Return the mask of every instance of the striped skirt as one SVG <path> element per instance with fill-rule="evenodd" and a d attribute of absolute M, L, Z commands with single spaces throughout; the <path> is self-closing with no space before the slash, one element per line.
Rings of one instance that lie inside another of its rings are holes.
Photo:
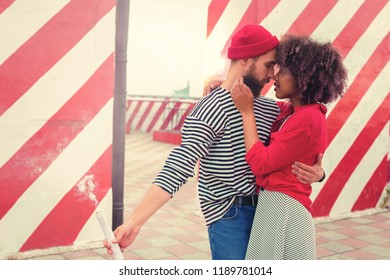
<path fill-rule="evenodd" d="M 246 259 L 251 260 L 308 260 L 316 259 L 315 228 L 311 213 L 300 203 L 289 196 L 279 192 L 269 191 L 265 190 L 260 192 L 258 203 L 254 219 L 249 242 L 246 255 Z"/>

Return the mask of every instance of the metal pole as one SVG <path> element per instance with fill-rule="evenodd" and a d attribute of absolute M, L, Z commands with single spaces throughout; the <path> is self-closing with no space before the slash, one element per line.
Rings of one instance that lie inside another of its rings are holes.
<path fill-rule="evenodd" d="M 128 30 L 129 18 L 129 0 L 116 0 L 116 19 L 115 42 L 115 74 L 113 120 L 113 139 L 112 148 L 113 152 L 112 157 L 112 180 L 113 202 L 113 221 L 112 226 L 113 230 L 123 223 L 123 212 L 124 208 L 123 201 L 124 186 L 125 142 L 125 125 L 126 103 L 126 75 L 127 53 Z"/>

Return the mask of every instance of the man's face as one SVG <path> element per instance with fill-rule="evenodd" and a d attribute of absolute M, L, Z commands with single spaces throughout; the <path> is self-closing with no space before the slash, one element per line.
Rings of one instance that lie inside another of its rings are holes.
<path fill-rule="evenodd" d="M 251 59 L 251 64 L 250 62 L 249 68 L 245 75 L 243 76 L 243 80 L 246 85 L 250 88 L 254 96 L 256 97 L 260 96 L 261 91 L 265 84 L 266 84 L 272 79 L 274 75 L 275 55 L 276 54 L 275 50 L 272 50 L 262 55 L 256 59 Z"/>

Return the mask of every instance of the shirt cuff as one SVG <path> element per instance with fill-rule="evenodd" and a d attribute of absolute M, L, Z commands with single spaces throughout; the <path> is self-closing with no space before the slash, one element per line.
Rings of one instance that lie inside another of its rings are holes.
<path fill-rule="evenodd" d="M 325 177 L 326 179 L 326 174 L 324 170 L 323 169 L 324 173 L 322 177 L 318 182 L 320 182 L 324 181 Z"/>

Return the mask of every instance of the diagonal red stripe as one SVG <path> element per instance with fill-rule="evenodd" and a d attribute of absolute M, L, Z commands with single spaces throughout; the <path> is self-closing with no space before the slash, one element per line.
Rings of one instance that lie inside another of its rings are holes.
<path fill-rule="evenodd" d="M 76 184 L 61 200 L 52 210 L 29 237 L 19 251 L 25 251 L 35 249 L 39 249 L 57 246 L 63 246 L 72 245 L 75 240 L 82 229 L 95 210 L 97 206 L 94 201 L 89 198 L 89 192 L 81 192 Z M 96 201 L 99 202 L 103 199 L 111 187 L 111 172 L 112 150 L 110 146 L 84 176 L 93 175 L 92 183 L 96 186 L 92 192 L 96 197 Z"/>
<path fill-rule="evenodd" d="M 127 118 L 126 122 L 126 126 L 125 130 L 128 135 L 130 133 L 131 125 L 131 124 Z M 127 116 L 127 112 L 128 112 L 133 101 L 131 100 L 127 100 L 126 107 L 126 118 Z"/>
<path fill-rule="evenodd" d="M 14 0 L 2 0 L 0 3 L 0 15 L 7 9 L 16 1 Z"/>
<path fill-rule="evenodd" d="M 208 10 L 207 29 L 207 38 L 208 38 L 218 21 L 229 2 L 229 0 L 212 0 L 209 5 Z"/>
<path fill-rule="evenodd" d="M 78 43 L 87 32 L 91 30 L 97 22 L 115 6 L 115 0 L 102 1 L 98 3 L 93 0 L 73 0 L 68 4 L 55 16 L 50 20 L 32 37 L 3 63 L 0 67 L 0 76 L 2 80 L 0 84 L 0 117 L 15 102 L 41 77 L 67 53 L 71 49 Z"/>
<path fill-rule="evenodd" d="M 390 97 L 389 93 L 385 99 L 368 121 L 364 128 L 337 166 L 321 190 L 313 204 L 313 210 L 312 212 L 313 216 L 328 216 L 334 204 L 347 181 L 363 157 L 382 130 L 384 126 L 388 124 L 388 120 L 390 108 Z"/>
<path fill-rule="evenodd" d="M 185 120 L 185 119 L 187 116 L 195 106 L 197 104 L 195 103 L 190 103 L 187 108 L 186 111 L 185 111 L 177 125 L 172 129 L 175 131 L 180 130 Z"/>
<path fill-rule="evenodd" d="M 346 57 L 350 51 L 372 22 L 381 10 L 385 7 L 389 0 L 366 0 L 361 6 L 341 32 L 334 41 L 333 44 L 340 52 L 343 57 Z"/>
<path fill-rule="evenodd" d="M 149 133 L 152 132 L 152 131 L 158 120 L 163 113 L 168 103 L 169 102 L 162 102 L 158 110 L 154 116 L 148 127 L 146 131 Z"/>
<path fill-rule="evenodd" d="M 328 142 L 331 143 L 336 135 L 337 135 L 345 122 L 349 117 L 378 75 L 386 65 L 390 58 L 390 54 L 388 45 L 390 32 L 382 41 L 361 70 L 347 90 L 343 99 L 341 98 L 327 118 L 328 130 Z"/>
<path fill-rule="evenodd" d="M 138 113 L 139 112 L 142 105 L 142 101 L 138 101 L 136 106 L 129 118 L 126 125 L 126 131 L 130 132 L 130 129 L 133 122 Z"/>
<path fill-rule="evenodd" d="M 154 105 L 154 102 L 150 102 L 145 110 L 138 123 L 135 129 L 137 131 L 139 131 L 142 126 L 144 123 L 146 119 L 150 113 L 151 110 Z"/>
<path fill-rule="evenodd" d="M 379 45 L 348 89 L 344 98 L 339 101 L 327 119 L 328 125 L 328 138 L 329 144 L 333 140 L 351 114 L 354 109 L 374 81 L 385 66 L 388 60 L 389 54 L 386 44 L 388 40 L 388 34 Z M 367 29 L 370 24 L 386 3 L 386 1 L 379 0 L 377 1 L 366 1 L 358 10 L 335 40 L 334 44 L 339 50 L 344 57 L 348 54 L 358 40 Z M 342 161 L 338 164 L 340 168 L 330 175 L 334 179 L 325 185 L 332 184 L 332 188 L 324 189 L 321 192 L 323 197 L 318 196 L 313 206 L 313 215 L 323 216 L 329 214 L 334 203 L 352 172 L 365 154 L 363 153 L 355 153 L 355 164 L 348 162 Z M 351 164 L 347 170 L 342 168 L 343 164 Z M 329 191 L 333 192 L 328 197 Z"/>
<path fill-rule="evenodd" d="M 49 119 L 45 125 L 22 146 L 0 169 L 0 204 L 0 219 L 5 215 L 18 199 L 28 188 L 48 167 L 67 146 L 99 111 L 113 96 L 113 88 L 114 80 L 113 69 L 114 57 L 112 54 L 104 63 L 77 93 L 54 115 Z"/>
<path fill-rule="evenodd" d="M 233 34 L 246 24 L 258 24 L 266 18 L 269 14 L 277 5 L 280 1 L 281 0 L 252 0 L 250 4 L 241 19 L 235 30 L 234 30 Z"/>
<path fill-rule="evenodd" d="M 387 169 L 388 163 L 386 155 L 382 161 L 373 174 L 356 201 L 355 202 L 351 210 L 352 211 L 358 211 L 376 207 L 379 200 L 387 183 Z"/>
<path fill-rule="evenodd" d="M 302 12 L 297 18 L 291 26 L 287 32 L 288 33 L 293 34 L 306 35 L 310 35 L 316 29 L 326 16 L 330 12 L 337 2 L 337 0 L 330 0 L 326 1 L 322 0 L 311 0 L 310 2 Z"/>
<path fill-rule="evenodd" d="M 178 102 L 175 103 L 173 107 L 168 114 L 160 128 L 160 130 L 166 130 L 169 124 L 172 120 L 178 111 L 182 103 L 178 101 Z"/>

